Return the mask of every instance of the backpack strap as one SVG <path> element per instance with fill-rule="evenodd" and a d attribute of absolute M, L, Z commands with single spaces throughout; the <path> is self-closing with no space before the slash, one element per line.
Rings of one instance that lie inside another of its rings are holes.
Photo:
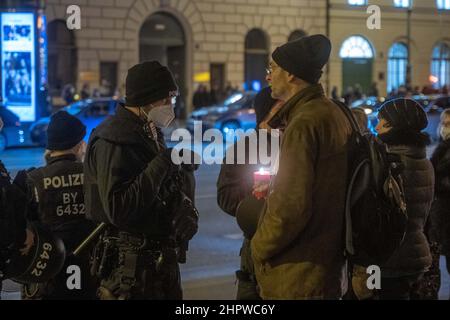
<path fill-rule="evenodd" d="M 352 130 L 358 134 L 358 136 L 362 136 L 362 134 L 357 121 L 354 116 L 350 108 L 346 106 L 343 102 L 340 101 L 335 99 L 331 99 L 339 108 L 340 109 L 341 109 L 348 120 L 352 128 Z"/>

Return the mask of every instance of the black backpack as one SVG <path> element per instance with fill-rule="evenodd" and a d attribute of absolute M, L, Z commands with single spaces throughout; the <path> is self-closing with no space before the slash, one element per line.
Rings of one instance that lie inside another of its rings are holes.
<path fill-rule="evenodd" d="M 402 179 L 401 174 L 403 167 L 399 156 L 388 152 L 387 147 L 371 134 L 362 134 L 357 122 L 350 109 L 340 101 L 334 101 L 344 113 L 349 121 L 353 130 L 349 142 L 348 177 L 345 206 L 345 254 L 351 262 L 362 266 L 381 265 L 386 262 L 400 245 L 405 236 L 408 219 Z"/>

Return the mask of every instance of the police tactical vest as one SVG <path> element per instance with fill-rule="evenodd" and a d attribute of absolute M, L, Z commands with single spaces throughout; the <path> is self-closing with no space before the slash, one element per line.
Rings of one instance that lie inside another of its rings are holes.
<path fill-rule="evenodd" d="M 31 184 L 30 188 L 32 193 L 33 200 L 37 204 L 38 208 L 39 221 L 52 228 L 72 222 L 85 221 L 86 208 L 84 203 L 83 188 L 84 179 L 82 163 L 76 162 L 75 155 L 67 155 L 59 157 L 51 158 L 47 166 L 32 171 L 28 174 Z"/>

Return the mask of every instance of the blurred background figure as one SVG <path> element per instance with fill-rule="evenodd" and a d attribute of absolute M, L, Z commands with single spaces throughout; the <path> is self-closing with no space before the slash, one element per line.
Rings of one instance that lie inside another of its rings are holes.
<path fill-rule="evenodd" d="M 331 93 L 332 99 L 337 100 L 339 100 L 340 96 L 339 98 L 338 90 L 337 86 L 334 86 Z"/>
<path fill-rule="evenodd" d="M 199 85 L 193 96 L 193 103 L 194 109 L 197 109 L 201 107 L 208 106 L 209 104 L 210 99 L 209 94 L 205 85 L 201 84 L 199 84 Z"/>
<path fill-rule="evenodd" d="M 372 96 L 377 97 L 379 96 L 379 91 L 377 87 L 377 83 L 375 82 L 373 82 L 370 89 L 368 93 L 368 96 Z"/>
<path fill-rule="evenodd" d="M 446 257 L 446 263 L 447 271 L 450 275 L 450 109 L 446 109 L 441 115 L 441 119 L 439 127 L 439 131 L 441 140 L 434 152 L 431 159 L 435 172 L 435 199 L 432 206 L 431 217 L 432 229 L 436 240 L 440 246 L 440 254 Z"/>
<path fill-rule="evenodd" d="M 90 97 L 90 91 L 89 84 L 87 83 L 85 83 L 82 88 L 81 93 L 80 92 L 81 98 L 82 100 L 86 99 Z"/>
<path fill-rule="evenodd" d="M 63 89 L 62 93 L 62 97 L 66 103 L 68 105 L 75 101 L 75 96 L 76 90 L 73 84 L 66 84 Z"/>
<path fill-rule="evenodd" d="M 102 79 L 100 89 L 99 88 L 101 97 L 107 97 L 111 96 L 112 92 L 111 93 L 112 89 L 111 86 L 108 80 L 104 79 Z"/>

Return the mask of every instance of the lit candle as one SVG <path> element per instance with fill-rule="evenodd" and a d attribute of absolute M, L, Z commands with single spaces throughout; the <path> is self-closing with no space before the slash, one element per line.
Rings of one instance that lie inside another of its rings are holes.
<path fill-rule="evenodd" d="M 272 176 L 270 172 L 270 171 L 263 169 L 265 168 L 260 168 L 260 170 L 255 172 L 254 173 L 254 179 L 253 194 L 257 199 L 261 199 L 266 197 L 268 193 L 270 181 Z"/>
<path fill-rule="evenodd" d="M 254 172 L 254 183 L 261 182 L 270 182 L 271 176 L 271 175 L 270 171 L 263 169 L 265 168 L 260 168 L 259 171 Z"/>

